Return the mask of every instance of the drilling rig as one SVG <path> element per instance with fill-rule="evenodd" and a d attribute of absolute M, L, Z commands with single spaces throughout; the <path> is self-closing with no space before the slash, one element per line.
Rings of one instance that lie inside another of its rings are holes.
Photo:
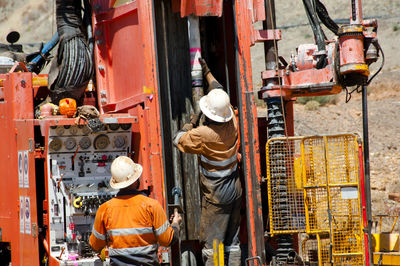
<path fill-rule="evenodd" d="M 8 60 L 0 79 L 1 162 L 0 195 L 0 260 L 16 265 L 88 265 L 109 264 L 108 259 L 93 252 L 88 243 L 97 207 L 118 193 L 109 187 L 111 161 L 122 154 L 143 165 L 141 190 L 161 203 L 167 212 L 179 205 L 185 211 L 180 251 L 159 247 L 160 263 L 166 265 L 202 265 L 199 239 L 200 201 L 198 162 L 196 156 L 180 154 L 172 145 L 172 136 L 198 109 L 198 100 L 204 93 L 199 57 L 206 59 L 214 75 L 226 89 L 238 114 L 241 158 L 240 167 L 245 201 L 242 218 L 242 243 L 243 265 L 282 265 L 308 262 L 341 265 L 348 263 L 371 265 L 370 224 L 371 220 L 366 103 L 366 87 L 371 81 L 369 66 L 378 60 L 381 49 L 377 40 L 377 20 L 363 20 L 361 0 L 350 0 L 350 22 L 339 27 L 330 17 L 320 0 L 304 0 L 304 6 L 315 36 L 316 44 L 301 44 L 289 62 L 277 54 L 281 32 L 276 26 L 274 0 L 259 1 L 213 0 L 129 0 L 123 1 L 87 0 L 68 0 L 57 6 L 57 34 L 40 52 L 24 61 Z M 337 94 L 349 86 L 362 86 L 365 109 L 363 143 L 356 135 L 325 136 L 293 138 L 293 100 L 297 97 Z M 309 191 L 318 187 L 326 194 L 330 192 L 329 174 L 326 165 L 342 157 L 346 176 L 352 176 L 339 186 L 358 211 L 340 220 L 344 223 L 357 221 L 357 233 L 340 238 L 341 243 L 356 243 L 357 253 L 347 249 L 342 252 L 350 257 L 341 261 L 332 224 L 335 195 L 326 196 L 326 208 L 315 207 L 316 193 Z M 56 106 L 64 98 L 72 98 L 80 105 L 97 107 L 98 115 L 81 120 L 51 111 L 38 116 L 37 111 L 46 97 Z M 262 73 L 263 88 L 253 88 L 251 67 L 250 48 L 256 43 L 264 43 L 266 69 Z M 51 50 L 58 41 L 58 49 L 49 75 L 39 73 Z M 258 119 L 254 96 L 267 102 L 268 117 Z M 321 23 L 334 33 L 334 39 L 326 40 Z M 336 155 L 327 152 L 332 141 L 341 147 Z M 252 24 L 263 21 L 263 30 L 256 30 Z M 178 200 L 173 194 L 178 186 L 183 195 Z"/>

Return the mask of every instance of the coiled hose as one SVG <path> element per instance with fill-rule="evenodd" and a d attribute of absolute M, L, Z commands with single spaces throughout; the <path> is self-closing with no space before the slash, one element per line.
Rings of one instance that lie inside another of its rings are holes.
<path fill-rule="evenodd" d="M 89 49 L 87 42 L 86 34 L 82 20 L 81 13 L 82 8 L 80 0 L 57 0 L 56 3 L 57 28 L 60 40 L 57 57 L 53 59 L 49 75 L 50 93 L 51 101 L 57 105 L 62 98 L 74 98 L 80 106 L 83 102 L 84 92 L 87 85 L 93 74 L 93 64 L 92 55 Z"/>

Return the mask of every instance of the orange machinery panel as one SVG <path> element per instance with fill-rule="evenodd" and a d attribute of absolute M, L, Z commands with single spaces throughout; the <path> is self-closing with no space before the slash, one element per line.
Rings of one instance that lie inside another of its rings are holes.
<path fill-rule="evenodd" d="M 135 155 L 134 159 L 143 165 L 143 185 L 145 189 L 151 187 L 152 196 L 160 201 L 162 205 L 166 206 L 164 186 L 153 186 L 153 184 L 164 184 L 164 177 L 161 154 L 161 137 L 158 87 L 157 86 L 157 67 L 153 15 L 153 1 L 133 1 L 117 6 L 107 0 L 93 0 L 93 27 L 95 38 L 95 52 L 98 104 L 101 113 L 112 113 L 125 112 L 138 118 L 138 134 L 134 135 L 132 142 L 134 146 Z"/>
<path fill-rule="evenodd" d="M 4 97 L 0 102 L 0 123 L 1 127 L 0 134 L 0 154 L 1 158 L 0 163 L 1 174 L 0 183 L 0 228 L 2 232 L 2 237 L 0 241 L 11 243 L 11 256 L 13 265 L 39 265 L 38 236 L 38 231 L 35 170 L 34 149 L 33 114 L 33 106 L 32 73 L 16 73 L 12 75 L 0 75 L 4 83 Z"/>

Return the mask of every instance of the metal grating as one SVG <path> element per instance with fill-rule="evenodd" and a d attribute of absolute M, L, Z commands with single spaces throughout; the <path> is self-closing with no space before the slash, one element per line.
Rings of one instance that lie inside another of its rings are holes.
<path fill-rule="evenodd" d="M 303 182 L 306 208 L 307 230 L 308 233 L 319 233 L 328 232 L 330 236 L 329 240 L 332 245 L 332 260 L 335 264 L 342 265 L 356 265 L 363 260 L 362 224 L 361 217 L 359 191 L 358 182 L 359 178 L 358 165 L 358 153 L 357 137 L 354 135 L 337 135 L 333 136 L 328 136 L 308 137 L 303 139 L 302 143 L 304 166 L 304 177 Z"/>
<path fill-rule="evenodd" d="M 291 137 L 287 138 L 273 138 L 269 140 L 266 146 L 267 162 L 268 193 L 269 207 L 270 229 L 270 234 L 284 234 L 295 233 L 305 231 L 305 215 L 303 191 L 301 181 L 302 172 L 301 147 L 301 137 Z"/>
<path fill-rule="evenodd" d="M 342 135 L 307 137 L 271 138 L 266 145 L 269 213 L 270 229 L 271 234 L 285 234 L 306 232 L 310 237 L 303 245 L 303 256 L 311 262 L 315 262 L 315 243 L 317 243 L 318 257 L 318 265 L 357 265 L 363 263 L 363 239 L 359 192 L 358 145 L 356 135 Z"/>

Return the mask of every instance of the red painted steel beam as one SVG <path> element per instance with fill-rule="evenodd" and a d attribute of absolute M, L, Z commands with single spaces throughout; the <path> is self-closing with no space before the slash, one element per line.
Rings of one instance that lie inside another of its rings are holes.
<path fill-rule="evenodd" d="M 234 21 L 236 41 L 236 75 L 238 90 L 239 108 L 241 138 L 242 166 L 245 182 L 244 196 L 246 197 L 246 201 L 248 240 L 248 254 L 250 265 L 261 265 L 258 263 L 265 263 L 264 232 L 262 217 L 260 182 L 261 178 L 260 159 L 258 137 L 258 133 L 255 127 L 257 124 L 257 116 L 254 101 L 254 97 L 252 80 L 250 48 L 252 39 L 251 32 L 251 20 L 247 1 L 233 1 L 234 17 Z"/>
<path fill-rule="evenodd" d="M 103 23 L 110 22 L 121 17 L 128 15 L 137 10 L 138 6 L 136 1 L 123 5 L 113 8 L 105 12 L 103 12 L 96 14 L 96 21 L 98 24 Z"/>
<path fill-rule="evenodd" d="M 281 30 L 273 30 L 269 29 L 271 30 L 255 30 L 254 33 L 255 42 L 262 42 L 276 40 L 278 41 L 281 40 Z"/>

